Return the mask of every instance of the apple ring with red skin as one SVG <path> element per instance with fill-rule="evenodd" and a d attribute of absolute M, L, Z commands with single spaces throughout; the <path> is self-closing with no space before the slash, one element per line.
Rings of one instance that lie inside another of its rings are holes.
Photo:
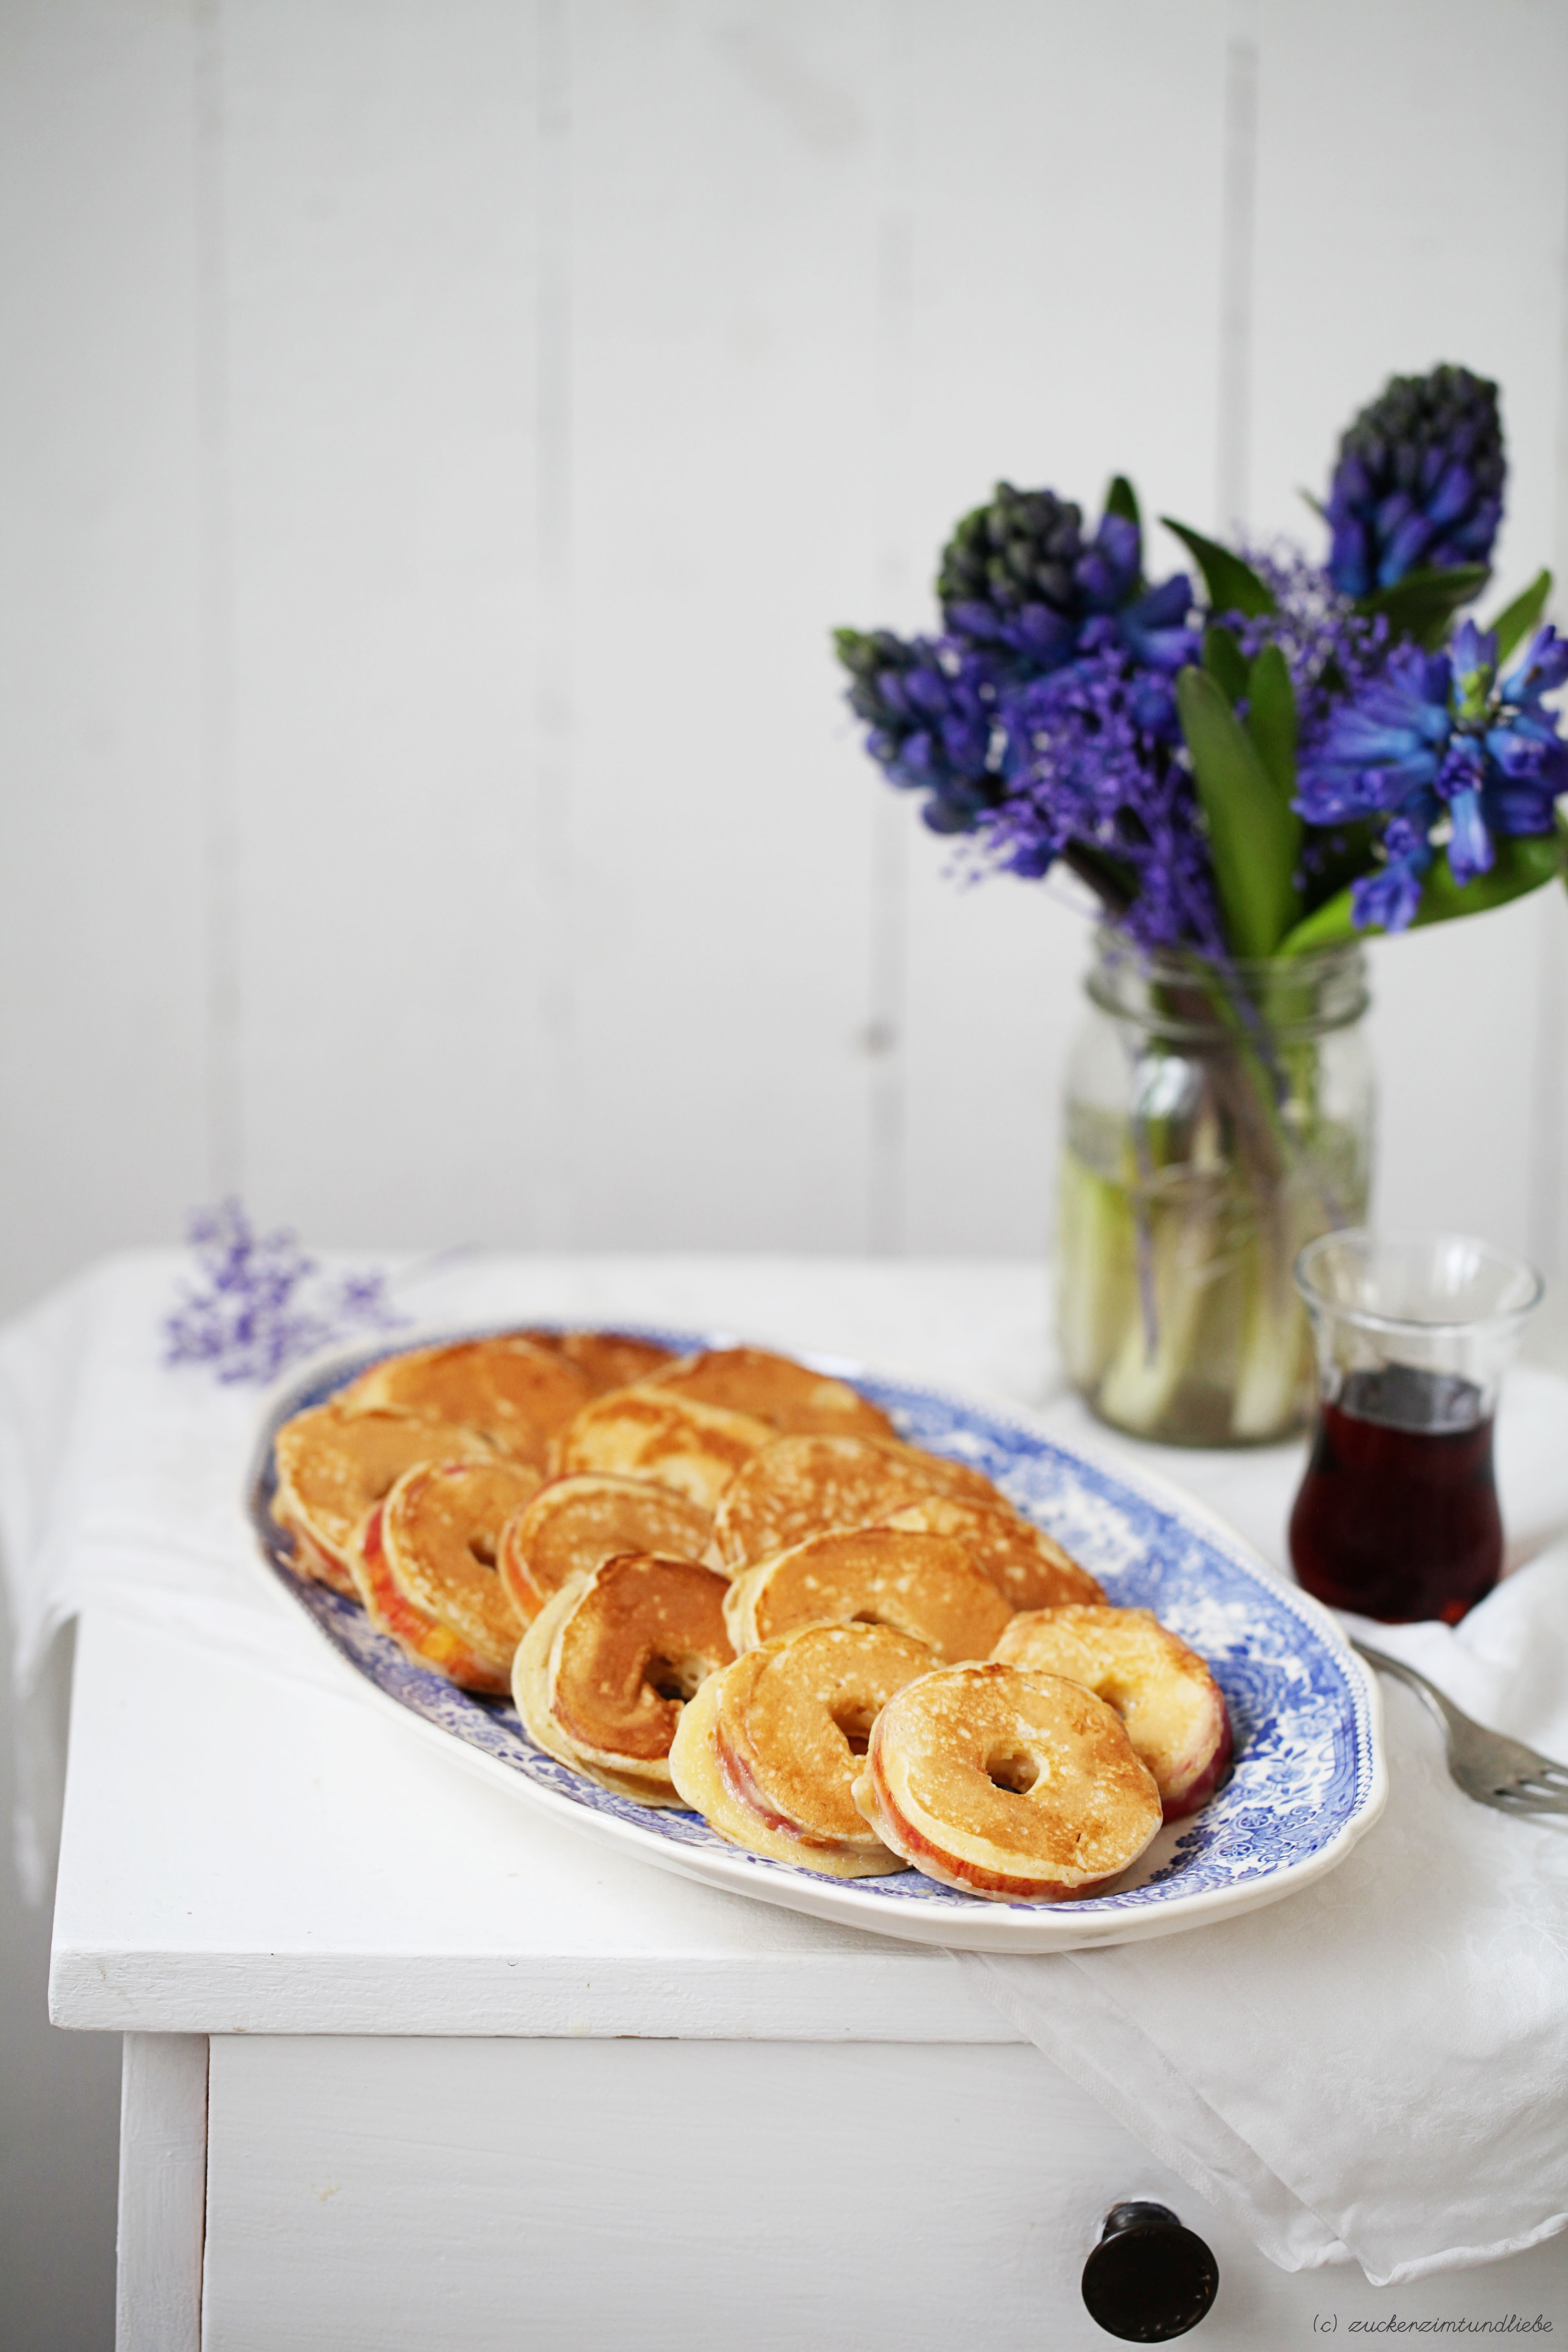
<path fill-rule="evenodd" d="M 384 1505 L 377 1504 L 366 1517 L 352 1556 L 353 1589 L 376 1629 L 392 1637 L 416 1662 L 434 1667 L 458 1686 L 489 1696 L 502 1696 L 510 1686 L 508 1675 L 485 1663 L 453 1630 L 407 1599 L 393 1580 L 381 1539 Z"/>
<path fill-rule="evenodd" d="M 502 1528 L 497 1556 L 498 1571 L 517 1613 L 526 1624 L 574 1577 L 589 1574 L 616 1554 L 645 1551 L 700 1561 L 710 1534 L 710 1514 L 676 1489 L 644 1479 L 581 1472 L 549 1481 Z"/>
<path fill-rule="evenodd" d="M 380 1542 L 392 1580 L 411 1604 L 449 1628 L 506 1687 L 513 1654 L 525 1628 L 496 1567 L 501 1529 L 539 1488 L 539 1473 L 515 1459 L 495 1454 L 486 1462 L 427 1463 L 414 1466 L 396 1482 L 381 1507 Z"/>
<path fill-rule="evenodd" d="M 989 1661 L 936 1669 L 898 1691 L 879 1714 L 853 1793 L 857 1806 L 883 1841 L 917 1868 L 952 1887 L 991 1900 L 1040 1903 L 1087 1898 L 1118 1878 L 1140 1857 L 1162 1826 L 1163 1811 L 1157 1788 L 1114 1710 L 1078 1683 Z"/>
<path fill-rule="evenodd" d="M 932 1654 L 927 1644 L 879 1624 L 826 1624 L 802 1629 L 748 1652 L 702 1689 L 682 1720 L 670 1755 L 671 1776 L 681 1795 L 721 1836 L 746 1850 L 842 1877 L 887 1874 L 904 1865 L 861 1818 L 849 1792 L 863 1747 L 879 1710 L 894 1691 L 929 1667 Z"/>
<path fill-rule="evenodd" d="M 1110 1704 L 1122 1718 L 1135 1750 L 1155 1778 L 1167 1822 L 1196 1811 L 1214 1794 L 1230 1762 L 1234 1738 L 1224 1698 L 1205 1661 L 1146 1610 L 1070 1604 L 1015 1616 L 990 1653 L 994 1660 L 1077 1681 Z"/>
<path fill-rule="evenodd" d="M 384 1498 L 399 1477 L 416 1464 L 434 1460 L 495 1460 L 495 1451 L 473 1427 L 436 1422 L 406 1412 L 378 1409 L 348 1414 L 335 1402 L 295 1415 L 279 1428 L 273 1443 L 277 1484 L 272 1516 L 295 1538 L 296 1564 L 303 1573 L 351 1597 L 354 1596 L 353 1551 L 367 1512 Z"/>

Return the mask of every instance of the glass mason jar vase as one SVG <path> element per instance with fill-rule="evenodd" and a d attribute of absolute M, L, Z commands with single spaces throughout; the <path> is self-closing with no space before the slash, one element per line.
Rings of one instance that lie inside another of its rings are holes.
<path fill-rule="evenodd" d="M 1213 962 L 1188 951 L 1143 951 L 1117 931 L 1102 929 L 1086 986 L 1090 1006 L 1069 1058 L 1057 1250 L 1058 1335 L 1067 1375 L 1103 1420 L 1135 1435 L 1171 1444 L 1232 1445 L 1281 1439 L 1306 1423 L 1313 1397 L 1311 1339 L 1291 1269 L 1301 1246 L 1330 1228 L 1365 1222 L 1372 1151 L 1373 1085 L 1361 1023 L 1368 1003 L 1363 950 L 1352 942 L 1284 961 Z"/>

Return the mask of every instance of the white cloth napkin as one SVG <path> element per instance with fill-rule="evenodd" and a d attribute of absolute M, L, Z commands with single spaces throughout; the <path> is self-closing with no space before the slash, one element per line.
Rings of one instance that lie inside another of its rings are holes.
<path fill-rule="evenodd" d="M 1531 1825 L 1471 1804 L 1447 1780 L 1436 1728 L 1404 1687 L 1384 1684 L 1392 1795 L 1384 1818 L 1331 1878 L 1280 1905 L 1202 1931 L 1108 1949 L 1019 1961 L 965 1954 L 961 1963 L 1011 2021 L 1285 2268 L 1357 2259 L 1375 2284 L 1490 2260 L 1555 2233 L 1568 2215 L 1568 1820 Z M 163 1251 L 108 1261 L 0 1332 L 0 1533 L 16 1650 L 23 1793 L 19 1859 L 36 1888 L 44 1883 L 57 1757 L 45 1667 L 58 1631 L 89 1602 L 139 1610 L 358 1705 L 353 1685 L 304 1617 L 258 1569 L 240 1495 L 266 1396 L 161 1363 L 160 1326 L 186 1259 Z M 393 1297 L 426 1325 L 558 1316 L 705 1325 L 721 1313 L 751 1335 L 894 1360 L 1038 1404 L 1049 1379 L 1043 1286 L 1011 1268 L 751 1261 L 472 1259 L 408 1263 L 394 1271 Z M 1535 1554 L 1459 1627 L 1367 1628 L 1480 1717 L 1568 1759 L 1568 1382 L 1527 1370 L 1516 1376 L 1499 1426 L 1502 1496 L 1515 1551 Z M 1300 1449 L 1208 1455 L 1131 1449 L 1228 1515 L 1278 1570 Z M 1073 1400 L 1057 1399 L 1044 1415 L 1055 1434 L 1115 1446 Z"/>
<path fill-rule="evenodd" d="M 1019 2031 L 1120 2117 L 1163 2162 L 1240 2223 L 1265 2255 L 1289 2271 L 1355 2258 L 1373 2284 L 1398 2284 L 1517 2252 L 1568 2227 L 1568 1818 L 1528 1822 L 1472 1802 L 1447 1778 L 1439 1728 L 1414 1694 L 1383 1677 L 1391 1796 L 1383 1819 L 1330 1877 L 1278 1906 L 1181 1937 L 1031 1959 L 959 1955 L 975 1982 Z M 1416 1666 L 1472 1716 L 1568 1761 L 1568 1538 L 1550 1534 L 1568 1517 L 1568 1385 L 1550 1372 L 1521 1368 L 1499 1422 L 1500 1478 L 1512 1551 L 1535 1552 L 1455 1630 L 1434 1623 L 1393 1628 L 1346 1616 L 1346 1628 Z M 1199 1456 L 1137 1449 L 1225 1511 L 1277 1567 L 1303 1451 Z M 1043 1416 L 1062 1439 L 1106 1437 L 1073 1400 Z"/>

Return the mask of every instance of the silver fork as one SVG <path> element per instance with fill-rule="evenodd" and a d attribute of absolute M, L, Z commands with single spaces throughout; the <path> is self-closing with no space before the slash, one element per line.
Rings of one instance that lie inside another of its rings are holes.
<path fill-rule="evenodd" d="M 1403 1680 L 1420 1696 L 1445 1728 L 1448 1772 L 1458 1787 L 1471 1799 L 1513 1815 L 1568 1813 L 1568 1769 L 1518 1741 L 1478 1725 L 1422 1675 L 1404 1662 L 1357 1640 L 1352 1645 L 1373 1665 Z"/>

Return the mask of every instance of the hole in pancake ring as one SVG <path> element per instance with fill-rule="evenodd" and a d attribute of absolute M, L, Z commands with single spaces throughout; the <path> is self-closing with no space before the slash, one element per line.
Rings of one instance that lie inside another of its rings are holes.
<path fill-rule="evenodd" d="M 1042 1767 L 1040 1759 L 1031 1752 L 1016 1748 L 997 1749 L 985 1759 L 984 1769 L 994 1787 L 1009 1793 L 1026 1796 L 1039 1780 Z"/>
<path fill-rule="evenodd" d="M 867 1753 L 871 1728 L 875 1719 L 876 1708 L 865 1703 L 844 1699 L 830 1707 L 831 1719 L 843 1735 L 852 1754 L 862 1756 Z M 854 1622 L 875 1622 L 871 1619 Z"/>
<path fill-rule="evenodd" d="M 681 1712 L 709 1674 L 733 1657 L 721 1614 L 726 1579 L 695 1562 L 653 1554 L 627 1553 L 613 1556 L 584 1580 L 552 1633 L 543 1664 L 547 1712 L 565 1746 L 585 1763 L 668 1781 L 668 1756 Z"/>
<path fill-rule="evenodd" d="M 649 1658 L 643 1671 L 643 1680 L 661 1699 L 684 1705 L 692 1698 L 710 1666 L 710 1661 L 693 1652 L 675 1659 L 656 1654 Z"/>

